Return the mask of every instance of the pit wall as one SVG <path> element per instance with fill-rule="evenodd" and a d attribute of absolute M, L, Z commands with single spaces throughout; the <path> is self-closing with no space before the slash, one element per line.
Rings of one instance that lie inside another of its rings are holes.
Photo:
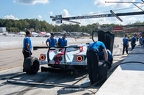
<path fill-rule="evenodd" d="M 144 95 L 144 89 L 143 91 L 144 85 L 144 47 L 138 46 L 136 46 L 127 56 L 122 62 L 111 75 L 100 88 L 95 95 Z"/>

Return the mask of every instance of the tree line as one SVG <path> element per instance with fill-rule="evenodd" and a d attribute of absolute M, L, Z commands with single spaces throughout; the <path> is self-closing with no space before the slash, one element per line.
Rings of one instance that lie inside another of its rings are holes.
<path fill-rule="evenodd" d="M 6 19 L 0 19 L 0 27 L 6 27 L 7 31 L 10 32 L 17 32 L 24 31 L 26 29 L 32 29 L 36 32 L 42 31 L 45 32 L 61 32 L 65 31 L 72 32 L 83 32 L 90 33 L 94 30 L 98 29 L 98 25 L 100 24 L 96 23 L 90 24 L 85 26 L 81 26 L 78 24 L 68 24 L 54 25 L 47 23 L 45 20 L 41 21 L 37 19 L 22 19 L 18 20 Z M 103 24 L 101 28 L 103 28 L 103 30 L 108 31 L 112 30 L 113 26 L 117 26 L 116 25 L 118 26 L 118 24 Z M 144 22 L 136 21 L 138 22 L 132 23 L 134 24 L 130 24 L 128 25 L 133 25 L 144 24 Z"/>

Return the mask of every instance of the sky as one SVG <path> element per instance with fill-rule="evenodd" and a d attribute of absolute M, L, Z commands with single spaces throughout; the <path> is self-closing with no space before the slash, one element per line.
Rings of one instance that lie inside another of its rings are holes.
<path fill-rule="evenodd" d="M 34 19 L 32 18 L 38 19 L 43 21 L 44 20 L 50 24 L 51 24 L 55 25 L 56 23 L 49 17 L 51 16 L 62 15 L 62 17 L 82 16 L 89 15 L 106 14 L 110 14 L 110 10 L 112 10 L 116 13 L 121 13 L 132 12 L 143 11 L 144 9 L 144 3 L 140 0 L 1 0 L 0 7 L 0 18 L 3 19 L 12 19 L 16 20 L 23 19 Z M 131 16 L 123 16 L 119 17 L 123 20 L 122 22 L 115 18 L 115 17 L 104 18 L 100 18 L 82 19 L 78 19 L 74 21 L 80 22 L 80 25 L 86 25 L 95 23 L 104 24 L 117 24 L 124 25 L 133 23 L 137 21 L 139 21 L 143 22 L 144 20 L 144 16 L 142 15 L 135 15 Z M 140 2 L 142 3 L 126 3 L 123 2 Z M 64 21 L 61 23 L 68 24 L 69 24 L 69 22 Z M 113 2 L 122 2 L 124 3 L 111 3 Z M 135 6 L 139 6 L 139 8 L 137 7 Z"/>

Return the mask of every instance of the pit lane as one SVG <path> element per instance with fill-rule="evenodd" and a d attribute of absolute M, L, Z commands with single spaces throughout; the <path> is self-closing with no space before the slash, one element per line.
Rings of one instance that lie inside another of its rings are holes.
<path fill-rule="evenodd" d="M 0 83 L 1 83 L 0 87 L 0 91 L 1 95 L 35 95 L 33 94 L 40 95 L 57 95 L 65 94 L 63 95 L 70 94 L 72 95 L 79 94 L 77 95 L 86 94 L 90 95 L 88 94 L 94 95 L 101 85 L 95 85 L 97 86 L 90 85 L 88 81 L 88 77 L 87 72 L 80 72 L 76 74 L 57 73 L 39 72 L 35 75 L 28 75 L 24 73 L 22 73 L 22 67 L 18 65 L 19 66 L 14 65 L 17 67 L 15 68 L 13 67 L 12 69 L 2 70 L 0 72 Z M 117 42 L 114 47 L 113 53 L 114 57 L 113 67 L 109 71 L 109 76 L 113 71 L 113 70 L 126 56 L 127 55 L 122 56 L 121 53 L 121 49 L 122 47 Z M 21 52 L 21 49 L 18 50 L 16 49 L 17 50 L 1 51 L 4 54 L 9 52 L 13 57 L 4 55 L 3 57 L 5 60 L 2 60 L 8 63 L 4 63 L 10 65 L 14 62 L 18 62 L 17 63 L 15 64 L 19 64 L 24 60 L 17 60 L 17 59 L 22 54 L 18 54 L 18 52 Z M 40 53 L 42 53 L 42 50 L 39 51 L 34 51 L 32 55 L 39 56 Z M 15 60 L 13 58 L 18 57 Z M 6 58 L 10 58 L 8 59 L 6 60 Z M 11 60 L 13 59 L 13 62 L 12 61 Z M 1 52 L 0 54 L 2 54 Z"/>

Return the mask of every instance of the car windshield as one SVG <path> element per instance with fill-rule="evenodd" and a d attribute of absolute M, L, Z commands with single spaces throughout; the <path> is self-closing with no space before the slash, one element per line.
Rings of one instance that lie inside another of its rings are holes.
<path fill-rule="evenodd" d="M 67 52 L 75 51 L 79 49 L 80 48 L 76 48 L 70 47 L 71 48 L 67 48 L 66 51 Z"/>
<path fill-rule="evenodd" d="M 66 52 L 69 52 L 79 50 L 79 48 L 69 47 L 67 49 L 66 47 Z M 64 52 L 65 48 L 64 48 L 59 51 Z"/>

